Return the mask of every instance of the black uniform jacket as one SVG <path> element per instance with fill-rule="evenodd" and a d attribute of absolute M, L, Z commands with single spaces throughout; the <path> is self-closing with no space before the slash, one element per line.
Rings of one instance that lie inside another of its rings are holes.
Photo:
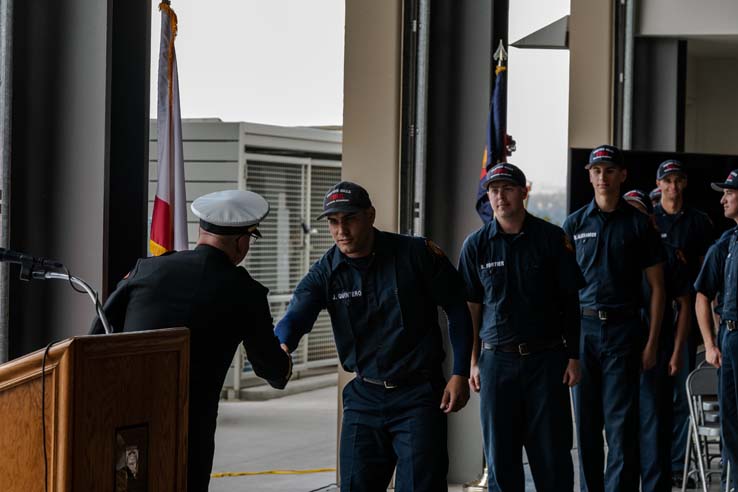
<path fill-rule="evenodd" d="M 286 385 L 291 369 L 290 359 L 281 349 L 273 331 L 272 319 L 267 299 L 267 289 L 252 278 L 244 268 L 234 266 L 223 252 L 216 248 L 201 244 L 194 250 L 139 260 L 133 269 L 119 285 L 103 307 L 114 332 L 130 332 L 182 326 L 189 328 L 191 333 L 190 356 L 190 417 L 216 417 L 219 398 L 224 379 L 239 343 L 243 342 L 250 362 L 256 374 L 265 379 L 274 387 L 282 388 Z M 104 333 L 102 325 L 98 319 L 92 329 L 92 333 Z"/>

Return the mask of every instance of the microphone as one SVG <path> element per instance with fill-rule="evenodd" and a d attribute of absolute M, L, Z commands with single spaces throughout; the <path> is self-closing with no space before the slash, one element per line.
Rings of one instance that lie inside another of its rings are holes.
<path fill-rule="evenodd" d="M 62 269 L 65 267 L 61 262 L 44 258 L 35 257 L 7 249 L 3 248 L 0 248 L 0 262 L 16 263 L 28 268 L 34 268 L 38 267 L 50 269 Z"/>

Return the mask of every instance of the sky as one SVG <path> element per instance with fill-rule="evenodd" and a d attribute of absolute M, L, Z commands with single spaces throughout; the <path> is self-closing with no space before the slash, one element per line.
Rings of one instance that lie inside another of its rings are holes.
<path fill-rule="evenodd" d="M 529 181 L 533 183 L 532 191 L 566 188 L 568 140 L 569 50 L 538 50 L 510 48 L 508 67 L 508 133 L 515 137 L 517 149 L 508 160 L 523 169 Z M 509 39 L 511 43 L 569 14 L 569 0 L 510 0 Z"/>
<path fill-rule="evenodd" d="M 218 117 L 225 121 L 243 121 L 290 126 L 325 125 L 338 125 L 342 123 L 343 89 L 344 0 L 220 0 L 213 2 L 198 0 L 172 0 L 171 7 L 178 15 L 178 34 L 175 42 L 179 72 L 182 118 Z M 156 115 L 156 76 L 158 65 L 161 15 L 158 11 L 158 3 L 154 0 L 152 7 L 151 114 Z"/>
<path fill-rule="evenodd" d="M 176 43 L 179 71 L 182 114 L 184 118 L 217 117 L 225 121 L 241 121 L 290 126 L 342 125 L 343 95 L 344 0 L 220 0 L 216 3 L 199 0 L 171 0 L 179 19 L 179 29 Z M 518 149 L 509 160 L 524 169 L 535 191 L 564 187 L 566 180 L 569 52 L 562 50 L 522 50 L 510 48 L 508 78 L 508 131 L 516 140 Z M 509 41 L 513 42 L 569 13 L 569 0 L 510 0 Z M 151 114 L 156 115 L 156 78 L 159 46 L 160 14 L 154 1 L 152 20 Z"/>

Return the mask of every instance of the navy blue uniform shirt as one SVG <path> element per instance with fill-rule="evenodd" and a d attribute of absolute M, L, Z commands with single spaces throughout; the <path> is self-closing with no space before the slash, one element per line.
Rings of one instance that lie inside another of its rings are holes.
<path fill-rule="evenodd" d="M 658 233 L 651 223 L 648 217 L 621 199 L 614 211 L 607 213 L 601 212 L 593 198 L 591 203 L 573 213 L 566 219 L 563 228 L 573 242 L 576 253 L 576 258 L 587 284 L 579 293 L 581 307 L 598 310 L 638 309 L 640 305 L 642 270 L 664 261 L 664 252 Z"/>
<path fill-rule="evenodd" d="M 723 301 L 721 317 L 724 320 L 738 321 L 738 230 L 734 230 L 730 235 L 728 250 L 728 254 L 725 261 L 724 277 L 723 282 Z"/>
<path fill-rule="evenodd" d="M 724 232 L 720 237 L 708 250 L 701 269 L 697 278 L 694 284 L 695 291 L 701 293 L 711 300 L 717 300 L 714 310 L 717 314 L 721 315 L 723 299 L 723 284 L 726 259 L 728 255 L 728 250 L 732 234 L 738 230 L 738 225 Z"/>
<path fill-rule="evenodd" d="M 494 219 L 466 238 L 460 257 L 459 269 L 465 281 L 468 302 L 482 304 L 482 317 L 479 336 L 481 340 L 496 345 L 515 343 L 544 343 L 564 339 L 571 358 L 579 358 L 579 340 L 580 322 L 576 298 L 578 289 L 584 285 L 584 279 L 574 257 L 572 245 L 562 229 L 527 213 L 521 232 L 515 236 L 505 234 Z M 576 304 L 573 317 L 564 317 L 568 296 L 573 297 Z"/>
<path fill-rule="evenodd" d="M 375 229 L 374 249 L 369 258 L 357 261 L 348 258 L 334 245 L 309 271 L 296 287 L 287 312 L 277 325 L 276 333 L 281 342 L 294 350 L 302 336 L 310 331 L 320 311 L 326 307 L 331 318 L 337 351 L 344 369 L 368 378 L 399 382 L 420 377 L 434 378 L 440 375 L 444 355 L 437 307 L 462 307 L 467 320 L 460 333 L 454 333 L 451 322 L 449 328 L 454 354 L 454 374 L 468 377 L 471 353 L 471 327 L 463 293 L 463 282 L 460 275 L 437 247 L 425 239 L 383 232 Z"/>
<path fill-rule="evenodd" d="M 695 279 L 700 269 L 699 257 L 704 257 L 709 247 L 713 242 L 714 234 L 713 225 L 708 215 L 701 211 L 690 207 L 683 207 L 681 211 L 673 215 L 665 212 L 661 204 L 657 204 L 654 208 L 654 215 L 662 241 L 676 249 L 683 251 L 686 257 L 691 282 Z"/>

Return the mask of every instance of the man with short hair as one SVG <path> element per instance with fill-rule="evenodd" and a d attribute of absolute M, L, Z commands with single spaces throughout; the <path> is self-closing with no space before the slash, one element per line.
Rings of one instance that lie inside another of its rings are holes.
<path fill-rule="evenodd" d="M 580 290 L 581 323 L 580 361 L 582 378 L 574 393 L 579 451 L 581 486 L 583 492 L 625 492 L 638 490 L 638 394 L 640 369 L 650 369 L 656 362 L 658 339 L 664 307 L 663 252 L 656 230 L 646 217 L 621 199 L 620 189 L 628 174 L 620 149 L 605 144 L 592 151 L 586 168 L 594 191 L 594 200 L 566 218 L 563 228 L 574 243 L 577 261 L 584 275 L 586 286 Z M 652 291 L 649 307 L 650 327 L 645 349 L 642 344 L 643 336 L 639 316 L 641 303 L 640 288 L 644 273 Z M 606 470 L 602 435 L 604 427 L 608 450 Z"/>
<path fill-rule="evenodd" d="M 706 350 L 706 355 L 710 354 L 709 360 L 715 365 L 719 367 L 721 343 L 724 330 L 724 321 L 722 317 L 722 310 L 724 299 L 724 275 L 731 237 L 738 231 L 738 225 L 723 232 L 716 242 L 709 248 L 705 256 L 702 267 L 694 284 L 696 295 L 695 307 L 699 327 Z M 732 171 L 723 184 L 717 183 L 713 184 L 713 189 L 724 192 L 721 200 L 724 210 L 724 217 L 738 222 L 738 201 L 734 200 L 738 189 L 738 171 Z M 714 332 L 717 325 L 717 336 Z"/>
<path fill-rule="evenodd" d="M 658 352 L 656 364 L 653 368 L 642 371 L 640 379 L 639 412 L 640 427 L 639 444 L 640 452 L 641 492 L 671 491 L 671 445 L 673 422 L 673 412 L 672 395 L 674 391 L 674 376 L 685 362 L 681 355 L 685 343 L 692 312 L 690 298 L 690 283 L 684 254 L 670 245 L 663 244 L 666 257 L 664 271 L 666 299 L 662 324 L 658 341 Z M 631 190 L 622 196 L 626 201 L 646 215 L 649 219 L 653 219 L 653 207 L 647 195 L 640 190 Z M 650 326 L 648 308 L 652 293 L 649 284 L 644 277 L 642 285 L 643 299 L 642 319 L 645 327 Z"/>
<path fill-rule="evenodd" d="M 346 180 L 331 188 L 324 197 L 322 217 L 327 217 L 330 231 L 335 243 L 298 284 L 286 313 L 277 325 L 276 332 L 286 352 L 295 350 L 301 337 L 311 330 L 320 311 L 327 308 L 331 319 L 338 356 L 344 369 L 357 375 L 343 390 L 343 417 L 340 441 L 340 487 L 343 492 L 374 491 L 386 490 L 396 465 L 395 491 L 445 491 L 448 465 L 446 414 L 460 410 L 469 398 L 468 378 L 472 343 L 471 321 L 464 297 L 463 281 L 439 247 L 428 240 L 380 231 L 373 227 L 376 212 L 365 188 Z M 442 374 L 443 346 L 437 308 L 443 308 L 448 318 L 449 335 L 453 351 L 453 374 L 446 383 Z"/>
<path fill-rule="evenodd" d="M 141 331 L 172 327 L 187 327 L 190 331 L 188 458 L 188 492 L 207 492 L 212 466 L 219 397 L 226 374 L 240 343 L 244 343 L 248 358 L 256 374 L 265 379 L 275 388 L 284 388 L 291 374 L 291 358 L 282 351 L 274 332 L 267 296 L 268 290 L 250 276 L 245 268 L 236 266 L 244 259 L 250 248 L 251 241 L 261 236 L 257 226 L 269 212 L 269 204 L 259 194 L 242 190 L 226 190 L 202 196 L 192 203 L 191 210 L 200 220 L 199 238 L 195 250 L 168 253 L 162 256 L 140 259 L 106 302 L 104 310 L 115 332 Z M 98 319 L 93 328 L 92 333 L 105 333 Z"/>
<path fill-rule="evenodd" d="M 569 389 L 579 382 L 579 307 L 578 290 L 585 283 L 575 258 L 573 246 L 562 229 L 528 213 L 523 205 L 528 193 L 524 173 L 511 163 L 500 163 L 489 171 L 484 182 L 494 215 L 494 219 L 466 238 L 460 257 L 459 269 L 465 280 L 474 333 L 470 385 L 473 390 L 480 393 L 481 417 L 486 459 L 490 467 L 491 491 L 496 487 L 505 492 L 523 492 L 525 488 L 522 458 L 524 446 L 537 491 L 572 491 L 574 480 L 571 456 L 572 438 L 572 420 Z"/>
<path fill-rule="evenodd" d="M 667 159 L 659 165 L 656 177 L 656 184 L 661 193 L 661 199 L 654 209 L 654 216 L 663 242 L 677 250 L 682 251 L 686 259 L 691 286 L 695 281 L 706 252 L 713 240 L 713 225 L 706 213 L 688 206 L 685 202 L 684 193 L 688 185 L 688 176 L 684 166 L 679 160 Z M 697 320 L 692 315 L 688 328 L 687 342 L 681 352 L 680 357 L 684 362 L 676 376 L 673 395 L 674 409 L 673 433 L 671 451 L 672 485 L 681 487 L 685 454 L 685 445 L 688 429 L 689 408 L 683 388 L 688 374 L 694 369 L 696 352 L 699 341 L 697 330 L 692 330 L 692 326 L 697 324 Z"/>
<path fill-rule="evenodd" d="M 722 444 L 724 455 L 733 467 L 738 463 L 738 394 L 738 338 L 735 334 L 738 322 L 738 263 L 735 258 L 738 253 L 738 225 L 726 231 L 708 252 L 701 271 L 695 283 L 697 318 L 706 350 L 705 355 L 706 361 L 719 369 L 719 401 L 721 416 Z M 723 193 L 721 203 L 724 209 L 724 216 L 738 222 L 738 170 L 733 170 L 723 183 L 712 183 L 712 188 Z M 717 341 L 714 333 L 712 301 L 718 302 L 715 311 L 719 314 L 720 322 Z M 736 477 L 734 468 L 732 477 Z"/>

